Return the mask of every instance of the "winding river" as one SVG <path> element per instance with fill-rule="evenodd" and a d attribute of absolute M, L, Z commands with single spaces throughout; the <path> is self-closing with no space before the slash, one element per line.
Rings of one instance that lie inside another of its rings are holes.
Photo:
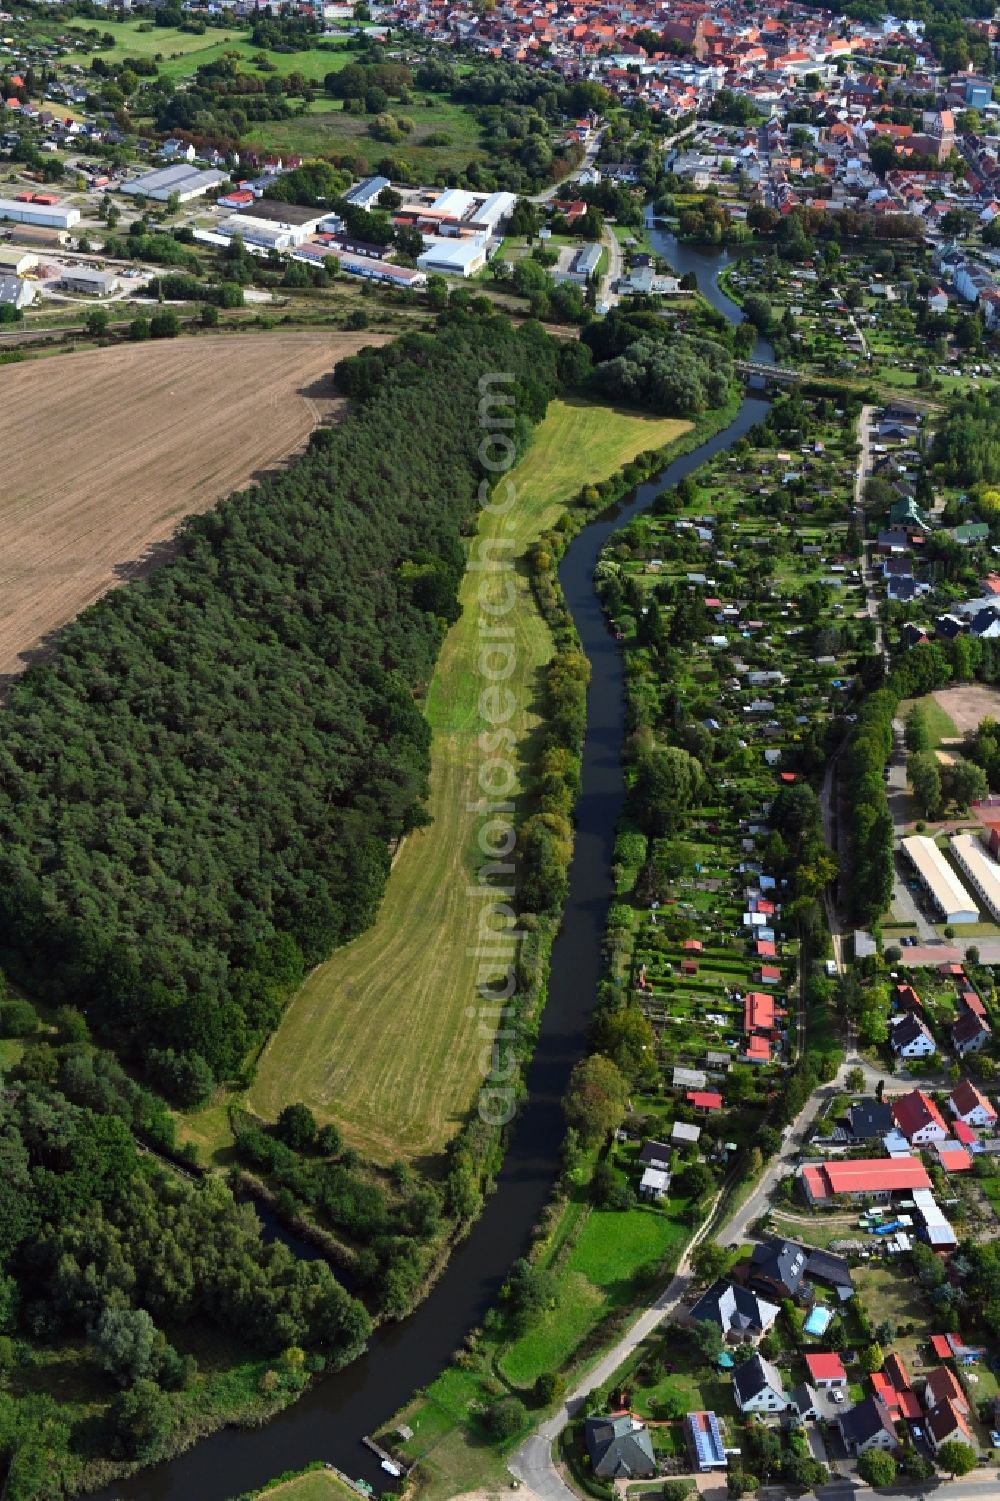
<path fill-rule="evenodd" d="M 632 498 L 589 526 L 573 541 L 559 568 L 560 581 L 592 669 L 575 846 L 563 924 L 553 949 L 549 992 L 536 1050 L 527 1075 L 528 1100 L 518 1119 L 497 1187 L 468 1238 L 455 1250 L 448 1267 L 427 1300 L 403 1323 L 378 1329 L 362 1359 L 312 1388 L 302 1399 L 260 1429 L 224 1429 L 174 1459 L 100 1492 L 99 1501 L 222 1501 L 259 1487 L 278 1474 L 321 1458 L 385 1491 L 388 1479 L 360 1439 L 375 1431 L 420 1387 L 432 1381 L 492 1304 L 512 1262 L 523 1253 L 554 1185 L 564 1130 L 560 1103 L 571 1068 L 580 1056 L 601 970 L 603 930 L 610 895 L 613 840 L 623 796 L 624 678 L 621 652 L 608 631 L 592 584 L 595 563 L 609 537 L 661 493 L 743 436 L 767 411 L 766 401 L 748 395 L 731 425 L 639 488 Z M 728 253 L 685 246 L 653 229 L 653 244 L 680 275 L 693 270 L 708 301 L 735 322 L 743 315 L 715 284 Z M 768 346 L 758 343 L 756 357 L 770 359 Z"/>

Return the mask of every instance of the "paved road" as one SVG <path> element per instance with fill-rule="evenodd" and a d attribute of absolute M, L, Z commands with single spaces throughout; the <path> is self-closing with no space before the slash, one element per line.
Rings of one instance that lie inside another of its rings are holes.
<path fill-rule="evenodd" d="M 624 274 L 622 249 L 619 241 L 611 226 L 604 225 L 603 243 L 608 252 L 608 266 L 599 291 L 599 298 L 610 307 L 619 303 L 619 295 L 614 289 Z"/>
<path fill-rule="evenodd" d="M 567 176 L 554 183 L 539 193 L 531 196 L 530 201 L 541 204 L 549 202 L 553 198 L 562 194 L 568 185 L 577 179 L 583 171 L 592 166 L 597 155 L 605 132 L 601 129 L 595 132 L 585 150 L 585 155 L 579 166 Z"/>
<path fill-rule="evenodd" d="M 567 1487 L 552 1459 L 552 1445 L 590 1391 L 606 1383 L 649 1334 L 678 1310 L 691 1285 L 690 1254 L 709 1231 L 712 1220 L 711 1210 L 688 1246 L 672 1280 L 649 1307 L 640 1314 L 607 1355 L 583 1378 L 554 1416 L 546 1420 L 513 1456 L 508 1466 L 514 1475 L 545 1501 L 576 1501 L 575 1493 Z M 827 1100 L 843 1085 L 844 1066 L 836 1082 L 813 1094 L 787 1131 L 780 1153 L 768 1164 L 760 1182 L 746 1201 L 718 1230 L 714 1237 L 722 1246 L 745 1240 L 748 1225 L 763 1213 L 770 1195 L 779 1180 L 793 1170 L 803 1139 L 808 1135 Z"/>

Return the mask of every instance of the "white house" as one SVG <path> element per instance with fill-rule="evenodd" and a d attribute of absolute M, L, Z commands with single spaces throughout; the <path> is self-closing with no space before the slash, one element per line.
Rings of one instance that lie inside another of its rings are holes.
<path fill-rule="evenodd" d="M 967 1125 L 981 1128 L 995 1126 L 997 1119 L 997 1112 L 986 1097 L 969 1079 L 962 1079 L 949 1097 L 949 1107 L 955 1117 Z"/>
<path fill-rule="evenodd" d="M 922 1058 L 932 1056 L 936 1051 L 936 1045 L 933 1037 L 924 1023 L 912 1013 L 893 1019 L 890 1034 L 890 1044 L 896 1057 L 913 1058 Z"/>
<path fill-rule="evenodd" d="M 789 1399 L 784 1389 L 780 1373 L 776 1367 L 758 1353 L 733 1370 L 733 1394 L 742 1413 L 782 1412 L 789 1406 Z"/>

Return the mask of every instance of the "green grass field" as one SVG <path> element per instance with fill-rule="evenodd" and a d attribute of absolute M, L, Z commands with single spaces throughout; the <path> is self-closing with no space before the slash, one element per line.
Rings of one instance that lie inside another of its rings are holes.
<path fill-rule="evenodd" d="M 238 52 L 247 62 L 263 50 L 254 46 L 246 30 L 208 28 L 201 36 L 168 27 L 150 27 L 147 21 L 102 21 L 100 29 L 115 36 L 116 46 L 96 53 L 107 63 L 119 64 L 129 57 L 156 58 L 159 72 L 175 82 L 192 77 L 199 66 L 218 60 L 226 50 Z M 322 81 L 325 75 L 344 66 L 358 55 L 345 47 L 329 48 L 314 47 L 304 52 L 266 52 L 278 75 L 300 72 L 309 80 Z M 67 27 L 67 33 L 86 27 Z"/>
<path fill-rule="evenodd" d="M 611 1309 L 630 1299 L 638 1268 L 658 1268 L 668 1259 L 673 1259 L 692 1234 L 690 1228 L 652 1208 L 640 1205 L 626 1212 L 592 1209 L 567 1261 L 555 1307 L 509 1348 L 500 1362 L 503 1373 L 514 1385 L 530 1387 L 542 1372 L 561 1369 L 592 1328 Z"/>
<path fill-rule="evenodd" d="M 376 925 L 311 973 L 265 1051 L 248 1103 L 269 1120 L 289 1101 L 305 1100 L 322 1120 L 336 1120 L 351 1143 L 379 1161 L 437 1153 L 465 1119 L 481 1075 L 482 1041 L 475 1016 L 466 1016 L 475 998 L 476 960 L 469 953 L 482 901 L 467 891 L 479 818 L 466 807 L 477 795 L 480 678 L 475 671 L 480 613 L 475 604 L 480 574 L 469 571 L 460 590 L 463 615 L 446 637 L 428 696 L 427 713 L 433 732 L 429 827 L 410 835 L 397 859 Z M 511 531 L 499 516 L 482 515 L 478 547 L 491 537 L 510 536 L 515 558 L 556 519 L 562 501 L 587 481 L 600 481 L 642 450 L 659 448 L 686 431 L 689 424 L 580 402 L 554 401 L 528 452 L 511 474 L 519 497 Z M 516 667 L 508 682 L 517 706 L 509 725 L 515 732 L 522 773 L 538 721 L 539 672 L 552 654 L 549 633 L 534 604 L 526 575 L 519 572 L 513 621 Z"/>
<path fill-rule="evenodd" d="M 264 1493 L 263 1501 L 357 1501 L 359 1493 L 342 1481 L 334 1472 L 324 1469 L 307 1472 L 288 1481 L 281 1482 Z"/>
<path fill-rule="evenodd" d="M 414 131 L 395 146 L 379 141 L 370 134 L 371 117 L 345 114 L 339 102 L 326 97 L 314 99 L 304 114 L 289 120 L 261 122 L 248 128 L 246 142 L 275 151 L 309 156 L 347 153 L 364 158 L 370 168 L 387 156 L 408 162 L 419 177 L 431 178 L 437 173 L 463 169 L 471 160 L 484 160 L 478 123 L 465 107 L 440 96 L 417 94 L 409 106 L 390 105 L 390 112 L 405 115 L 414 121 Z M 448 137 L 446 144 L 427 145 L 427 138 L 443 133 Z"/>
<path fill-rule="evenodd" d="M 898 718 L 904 722 L 911 709 L 918 704 L 924 715 L 933 748 L 937 748 L 943 740 L 951 740 L 959 738 L 959 732 L 953 720 L 930 693 L 917 699 L 908 699 L 901 701 L 897 714 Z"/>
<path fill-rule="evenodd" d="M 441 96 L 417 91 L 409 105 L 390 104 L 391 111 L 414 119 L 413 133 L 396 146 L 375 140 L 369 133 L 370 119 L 343 113 L 341 103 L 323 95 L 308 103 L 304 113 L 288 120 L 263 121 L 251 126 L 245 133 L 245 143 L 273 152 L 308 156 L 351 154 L 363 158 L 371 168 L 388 154 L 408 161 L 417 175 L 431 179 L 440 173 L 463 169 L 470 161 L 484 159 L 478 126 L 470 110 Z M 129 57 L 155 58 L 160 75 L 177 84 L 192 78 L 199 66 L 218 61 L 227 51 L 237 53 L 252 74 L 251 60 L 263 51 L 253 45 L 246 30 L 210 28 L 198 36 L 173 28 L 149 27 L 149 21 L 109 21 L 100 27 L 115 36 L 117 46 L 97 53 L 106 63 L 119 64 Z M 320 86 L 325 75 L 358 60 L 358 52 L 336 44 L 293 53 L 265 52 L 277 75 L 283 76 L 296 71 Z M 443 133 L 449 138 L 445 144 L 427 145 L 427 137 Z M 78 62 L 81 54 L 70 54 L 67 60 Z"/>

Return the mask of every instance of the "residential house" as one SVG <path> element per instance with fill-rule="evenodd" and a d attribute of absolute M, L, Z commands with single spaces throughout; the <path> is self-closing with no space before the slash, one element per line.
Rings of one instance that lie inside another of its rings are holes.
<path fill-rule="evenodd" d="M 963 1058 L 982 1049 L 992 1035 L 989 1023 L 970 1010 L 963 1010 L 953 1024 L 951 1030 L 951 1041 L 953 1049 L 958 1056 Z"/>
<path fill-rule="evenodd" d="M 926 1378 L 923 1394 L 924 1408 L 929 1411 L 947 1402 L 951 1402 L 964 1416 L 969 1413 L 969 1404 L 962 1387 L 956 1376 L 949 1366 L 943 1365 L 933 1369 Z"/>
<path fill-rule="evenodd" d="M 920 1058 L 932 1056 L 936 1051 L 936 1046 L 933 1036 L 923 1021 L 914 1015 L 910 1014 L 893 1019 L 890 1030 L 890 1044 L 896 1056 L 906 1058 Z"/>
<path fill-rule="evenodd" d="M 703 1294 L 691 1309 L 690 1316 L 694 1321 L 714 1323 L 728 1340 L 738 1343 L 749 1340 L 756 1341 L 771 1328 L 780 1311 L 779 1306 L 760 1297 L 748 1289 L 723 1279 L 719 1280 Z"/>
<path fill-rule="evenodd" d="M 657 1466 L 649 1433 L 644 1424 L 626 1413 L 621 1415 L 588 1417 L 585 1424 L 585 1438 L 595 1477 L 604 1480 L 629 1479 L 639 1477 L 650 1477 L 656 1474 Z"/>
<path fill-rule="evenodd" d="M 757 1353 L 735 1368 L 732 1373 L 734 1398 L 742 1413 L 768 1413 L 783 1412 L 790 1403 L 777 1367 Z"/>
<path fill-rule="evenodd" d="M 795 1298 L 801 1293 L 807 1261 L 807 1253 L 801 1246 L 777 1237 L 770 1237 L 754 1246 L 744 1284 L 753 1291 L 768 1297 L 774 1296 L 778 1299 Z"/>
<path fill-rule="evenodd" d="M 887 1102 L 870 1099 L 862 1099 L 852 1103 L 845 1113 L 844 1122 L 849 1138 L 858 1142 L 884 1137 L 893 1127 L 893 1118 L 891 1105 Z"/>
<path fill-rule="evenodd" d="M 839 1415 L 838 1422 L 845 1445 L 851 1454 L 859 1456 L 871 1449 L 877 1448 L 890 1452 L 899 1446 L 891 1417 L 883 1402 L 878 1397 L 868 1397 L 848 1412 Z"/>
<path fill-rule="evenodd" d="M 949 1130 L 933 1100 L 924 1092 L 918 1089 L 893 1100 L 892 1109 L 897 1127 L 912 1146 L 921 1146 L 945 1140 L 949 1135 Z"/>
<path fill-rule="evenodd" d="M 995 1126 L 998 1113 L 983 1093 L 968 1079 L 962 1079 L 949 1097 L 949 1107 L 956 1118 L 966 1125 L 984 1128 Z"/>
<path fill-rule="evenodd" d="M 947 1399 L 928 1412 L 926 1422 L 927 1437 L 932 1448 L 936 1454 L 943 1444 L 950 1441 L 965 1442 L 978 1456 L 979 1446 L 966 1415 L 952 1399 Z"/>

